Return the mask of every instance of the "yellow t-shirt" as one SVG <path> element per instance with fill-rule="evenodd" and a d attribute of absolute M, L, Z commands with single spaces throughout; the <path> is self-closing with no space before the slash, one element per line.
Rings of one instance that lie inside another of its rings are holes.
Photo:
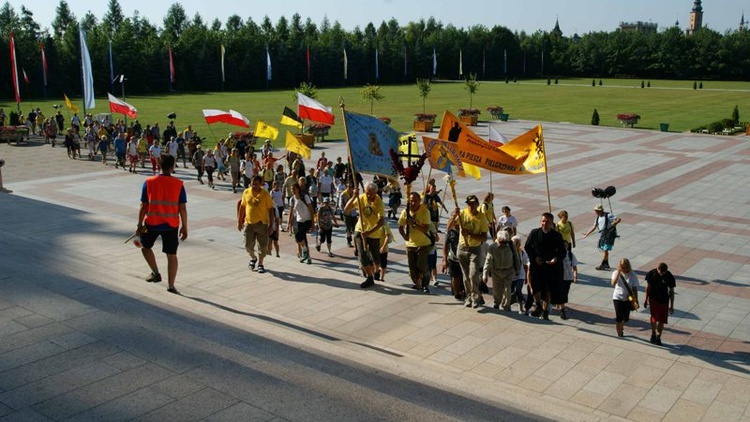
<path fill-rule="evenodd" d="M 269 192 L 261 188 L 259 192 L 253 192 L 253 187 L 244 190 L 242 197 L 242 204 L 245 208 L 245 224 L 254 224 L 260 222 L 264 224 L 269 224 L 269 209 L 273 208 L 273 201 Z"/>
<path fill-rule="evenodd" d="M 355 227 L 355 231 L 361 232 L 366 230 L 370 230 L 376 226 L 380 220 L 384 218 L 384 204 L 381 198 L 377 196 L 373 203 L 369 203 L 366 194 L 360 194 L 361 211 L 357 223 Z M 382 237 L 382 230 L 377 230 L 369 235 L 368 238 L 379 239 Z"/>
<path fill-rule="evenodd" d="M 413 227 L 409 227 L 409 235 L 405 242 L 405 247 L 413 247 L 430 246 L 432 243 L 426 233 Z M 411 213 L 412 218 L 416 219 L 417 223 L 424 226 L 429 227 L 431 223 L 430 215 L 429 211 L 425 205 L 421 205 L 417 211 Z M 398 225 L 402 226 L 406 224 L 406 210 L 403 210 L 398 221 Z"/>
<path fill-rule="evenodd" d="M 480 246 L 486 239 L 481 240 L 476 237 L 463 236 L 464 233 L 471 235 L 486 235 L 489 229 L 486 217 L 481 211 L 478 211 L 476 215 L 471 214 L 467 207 L 460 212 L 460 226 L 463 230 L 459 239 L 459 246 L 464 246 L 473 247 Z"/>
<path fill-rule="evenodd" d="M 139 153 L 147 153 L 149 147 L 148 142 L 146 138 L 140 138 L 137 143 L 137 148 Z"/>
<path fill-rule="evenodd" d="M 572 235 L 573 227 L 572 222 L 568 221 L 564 224 L 559 220 L 556 224 L 556 229 L 561 235 L 564 240 L 572 244 Z"/>

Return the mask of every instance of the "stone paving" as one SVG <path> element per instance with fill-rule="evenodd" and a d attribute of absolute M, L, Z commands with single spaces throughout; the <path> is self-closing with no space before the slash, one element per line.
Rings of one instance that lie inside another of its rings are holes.
<path fill-rule="evenodd" d="M 32 414 L 58 419 L 112 416 L 113 409 L 130 409 L 128 415 L 154 418 L 181 398 L 159 386 L 165 378 L 186 388 L 185 396 L 197 393 L 187 386 L 205 384 L 208 374 L 187 371 L 156 355 L 108 349 L 107 335 L 94 329 L 97 314 L 103 314 L 101 328 L 132 330 L 97 304 L 101 301 L 116 308 L 115 293 L 158 309 L 173 310 L 186 316 L 180 329 L 190 333 L 190 320 L 225 322 L 238 330 L 276 339 L 300 349 L 346 357 L 367 356 L 369 366 L 446 389 L 476 394 L 492 402 L 504 402 L 553 419 L 704 420 L 750 420 L 750 262 L 748 250 L 750 218 L 747 190 L 750 149 L 747 137 L 728 137 L 558 124 L 544 124 L 553 212 L 566 208 L 578 234 L 579 283 L 572 287 L 569 320 L 563 321 L 554 314 L 549 322 L 487 308 L 468 310 L 450 296 L 445 275 L 429 296 L 410 290 L 402 242 L 391 248 L 387 281 L 367 291 L 361 290 L 357 265 L 340 232 L 334 239 L 334 258 L 313 252 L 313 265 L 298 264 L 292 239 L 281 236 L 282 258 L 267 257 L 266 274 L 250 273 L 234 218 L 234 204 L 239 195 L 219 181 L 215 191 L 197 183 L 192 169 L 178 169 L 188 188 L 190 237 L 180 248 L 179 297 L 141 281 L 147 269 L 138 252 L 122 242 L 134 229 L 140 186 L 146 174 L 133 175 L 98 162 L 67 159 L 64 150 L 33 142 L 18 147 L 0 143 L 3 183 L 13 194 L 0 195 L 2 263 L 10 275 L 0 275 L 0 287 L 4 292 L 0 308 L 0 414 L 19 419 Z M 609 274 L 593 270 L 600 259 L 595 238 L 579 239 L 594 220 L 592 187 L 617 186 L 610 206 L 623 221 L 610 263 L 628 256 L 640 278 L 660 261 L 668 262 L 678 281 L 675 312 L 665 330 L 663 348 L 649 344 L 648 313 L 641 311 L 633 316 L 622 339 L 614 334 Z M 544 175 L 514 177 L 483 172 L 482 180 L 459 179 L 459 198 L 487 192 L 491 180 L 496 209 L 509 204 L 524 234 L 538 225 L 539 215 L 548 208 Z M 69 406 L 74 396 L 83 396 L 107 383 L 117 385 L 123 376 L 139 385 L 100 396 L 96 405 Z M 97 288 L 85 298 L 64 298 L 50 276 Z M 237 399 L 210 395 L 198 397 L 217 409 L 202 415 L 184 408 L 186 418 L 204 418 L 237 405 Z M 313 161 L 325 150 L 327 158 L 346 155 L 344 142 L 326 142 L 315 147 Z M 533 122 L 513 121 L 499 126 L 509 139 L 533 127 Z M 91 367 L 76 367 L 70 362 L 95 356 Z M 31 294 L 40 295 L 53 313 L 28 298 Z M 17 285 L 22 271 L 30 273 L 25 288 Z M 142 388 L 161 391 L 162 395 L 138 395 Z M 207 341 L 197 328 L 190 341 Z M 486 137 L 488 128 L 482 123 L 476 132 Z M 184 378 L 184 383 L 174 381 L 174 373 Z"/>

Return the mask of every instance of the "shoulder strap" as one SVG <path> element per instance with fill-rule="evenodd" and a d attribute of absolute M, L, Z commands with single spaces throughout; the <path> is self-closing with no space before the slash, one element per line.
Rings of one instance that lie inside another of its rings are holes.
<path fill-rule="evenodd" d="M 633 296 L 633 293 L 622 272 L 619 272 L 619 277 L 618 282 L 621 281 L 622 281 L 627 291 L 629 296 Z"/>

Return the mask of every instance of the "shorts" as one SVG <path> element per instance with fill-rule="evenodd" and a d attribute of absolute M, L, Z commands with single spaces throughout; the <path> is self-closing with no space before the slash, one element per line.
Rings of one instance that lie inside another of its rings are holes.
<path fill-rule="evenodd" d="M 326 243 L 330 244 L 331 242 L 332 244 L 332 233 L 333 229 L 332 228 L 328 229 L 324 229 L 322 227 L 319 231 L 319 239 L 321 244 Z"/>
<path fill-rule="evenodd" d="M 139 236 L 140 241 L 144 249 L 151 249 L 155 243 L 156 240 L 160 235 L 162 239 L 162 252 L 169 255 L 176 255 L 179 243 L 178 236 L 178 229 L 176 228 L 170 230 L 158 231 L 147 228 L 147 231 Z"/>
<path fill-rule="evenodd" d="M 360 264 L 364 267 L 372 265 L 380 266 L 380 256 L 379 251 L 381 238 L 366 238 L 367 253 L 365 253 L 361 232 L 356 232 L 354 237 L 359 256 Z"/>
<path fill-rule="evenodd" d="M 427 262 L 428 270 L 431 271 L 436 269 L 437 267 L 437 253 L 429 253 L 427 258 Z"/>
<path fill-rule="evenodd" d="M 269 239 L 272 241 L 277 242 L 279 239 L 279 233 L 278 228 L 271 233 L 269 235 Z"/>
<path fill-rule="evenodd" d="M 307 237 L 307 233 L 312 227 L 312 220 L 301 222 L 297 222 L 295 232 L 295 241 L 298 243 L 302 242 L 306 242 Z"/>
<path fill-rule="evenodd" d="M 668 323 L 668 303 L 661 304 L 653 300 L 649 300 L 650 316 L 650 323 L 660 322 L 666 324 Z"/>
<path fill-rule="evenodd" d="M 378 254 L 380 263 L 379 262 L 379 267 L 383 269 L 386 269 L 388 265 L 388 253 L 386 250 L 386 252 Z"/>
<path fill-rule="evenodd" d="M 626 301 L 618 300 L 613 300 L 615 310 L 616 318 L 616 322 L 628 322 L 630 313 L 632 309 L 631 310 L 631 305 L 629 301 L 625 300 Z"/>

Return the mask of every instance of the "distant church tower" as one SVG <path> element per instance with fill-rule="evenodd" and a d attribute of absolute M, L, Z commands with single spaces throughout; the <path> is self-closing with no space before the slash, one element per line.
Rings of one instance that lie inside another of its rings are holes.
<path fill-rule="evenodd" d="M 687 32 L 688 35 L 694 34 L 698 30 L 702 27 L 703 10 L 701 4 L 701 0 L 695 0 L 690 16 L 689 26 Z"/>
<path fill-rule="evenodd" d="M 746 22 L 744 16 L 744 12 L 743 12 L 739 25 L 739 31 L 741 32 L 746 30 Z"/>

